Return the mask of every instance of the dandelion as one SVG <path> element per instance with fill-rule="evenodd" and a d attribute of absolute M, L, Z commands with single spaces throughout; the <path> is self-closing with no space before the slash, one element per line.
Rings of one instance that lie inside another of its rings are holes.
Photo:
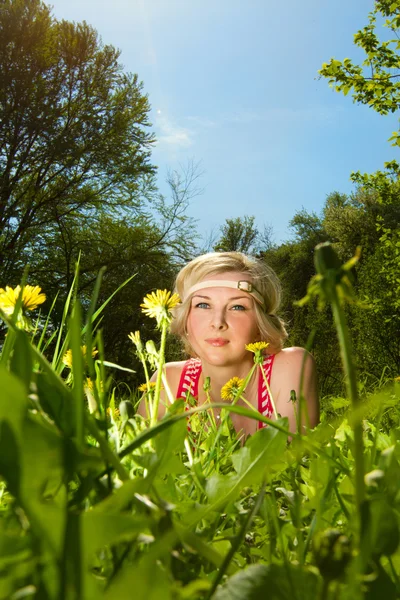
<path fill-rule="evenodd" d="M 154 391 L 156 384 L 155 382 L 149 382 L 148 384 L 146 383 L 141 384 L 138 388 L 139 391 L 145 393 L 146 393 Z"/>
<path fill-rule="evenodd" d="M 247 350 L 256 354 L 256 353 L 265 349 L 269 346 L 269 343 L 264 341 L 260 341 L 258 342 L 250 343 L 245 346 L 246 350 Z"/>
<path fill-rule="evenodd" d="M 158 327 L 165 323 L 168 324 L 171 322 L 172 316 L 170 311 L 178 305 L 180 301 L 178 294 L 165 290 L 157 290 L 146 295 L 141 306 L 142 312 L 148 316 L 157 320 Z"/>
<path fill-rule="evenodd" d="M 62 356 L 62 361 L 64 365 L 71 369 L 72 367 L 72 350 L 70 349 Z M 82 345 L 81 348 L 82 353 L 84 360 L 86 359 L 87 349 L 86 345 Z M 95 357 L 98 353 L 98 352 L 94 347 L 92 350 L 92 357 Z"/>
<path fill-rule="evenodd" d="M 22 311 L 31 311 L 35 309 L 46 300 L 46 295 L 41 292 L 41 288 L 38 286 L 25 285 L 22 294 Z M 6 315 L 12 315 L 21 292 L 21 286 L 19 285 L 13 288 L 6 286 L 6 289 L 0 288 L 0 307 Z"/>
<path fill-rule="evenodd" d="M 84 389 L 93 392 L 95 383 L 93 381 L 90 377 L 86 377 L 86 379 L 84 383 Z M 99 391 L 103 391 L 104 390 L 103 381 L 97 381 L 97 388 L 101 390 Z"/>
<path fill-rule="evenodd" d="M 143 351 L 143 345 L 141 339 L 139 330 L 134 332 L 135 333 L 131 332 L 128 335 L 128 337 L 136 347 L 136 348 L 139 353 Z"/>
<path fill-rule="evenodd" d="M 120 410 L 117 408 L 113 408 L 110 406 L 109 406 L 106 411 L 107 415 L 112 419 L 114 420 L 120 416 Z"/>
<path fill-rule="evenodd" d="M 224 400 L 234 400 L 238 394 L 242 391 L 244 380 L 238 377 L 233 377 L 222 387 L 221 392 L 221 398 Z"/>
<path fill-rule="evenodd" d="M 254 362 L 261 365 L 263 361 L 263 355 L 264 351 L 269 345 L 269 343 L 264 341 L 260 341 L 258 342 L 250 343 L 245 346 L 246 350 L 247 350 L 254 353 Z"/>
<path fill-rule="evenodd" d="M 180 301 L 178 294 L 165 290 L 158 290 L 149 294 L 144 299 L 143 304 L 141 304 L 142 312 L 151 317 L 157 319 L 157 325 L 161 332 L 160 350 L 157 354 L 157 358 L 149 351 L 149 341 L 146 345 L 146 349 L 150 362 L 154 360 L 158 361 L 157 370 L 157 374 L 156 385 L 154 393 L 154 403 L 151 408 L 151 426 L 156 425 L 159 404 L 163 366 L 165 362 L 165 354 L 167 331 L 169 325 L 172 319 L 172 315 L 170 311 L 177 306 Z"/>

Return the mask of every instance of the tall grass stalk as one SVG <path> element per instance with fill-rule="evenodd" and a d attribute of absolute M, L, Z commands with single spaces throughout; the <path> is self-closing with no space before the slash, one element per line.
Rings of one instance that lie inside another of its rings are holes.
<path fill-rule="evenodd" d="M 358 392 L 357 379 L 350 335 L 343 307 L 345 300 L 354 302 L 354 296 L 351 279 L 351 270 L 359 259 L 359 249 L 353 258 L 343 266 L 329 242 L 325 242 L 317 246 L 315 250 L 315 264 L 318 275 L 312 279 L 308 287 L 308 294 L 299 304 L 303 304 L 312 296 L 319 296 L 320 303 L 329 302 L 331 306 L 340 346 L 342 360 L 345 376 L 347 392 L 351 402 L 352 412 L 352 424 L 354 436 L 354 444 L 352 450 L 355 463 L 355 489 L 357 526 L 360 545 L 364 527 L 364 509 L 363 504 L 365 496 L 364 469 L 364 448 L 362 426 L 359 409 L 360 403 Z"/>
<path fill-rule="evenodd" d="M 364 449 L 362 423 L 359 414 L 360 401 L 358 393 L 357 379 L 350 335 L 343 308 L 338 296 L 337 290 L 333 287 L 331 298 L 331 304 L 338 335 L 341 351 L 343 365 L 346 376 L 346 382 L 347 392 L 350 399 L 353 411 L 354 450 L 355 468 L 355 479 L 356 501 L 358 508 L 360 509 L 365 497 L 364 468 Z"/>

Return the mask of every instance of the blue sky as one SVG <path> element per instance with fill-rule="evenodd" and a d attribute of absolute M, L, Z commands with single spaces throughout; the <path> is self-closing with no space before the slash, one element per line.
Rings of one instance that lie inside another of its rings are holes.
<path fill-rule="evenodd" d="M 372 172 L 383 167 L 384 162 L 396 158 L 398 153 L 387 140 L 398 125 L 397 118 L 381 116 L 330 89 L 326 80 L 318 80 L 318 69 L 332 57 L 361 59 L 363 54 L 353 45 L 353 34 L 367 23 L 368 12 L 373 8 L 373 0 L 273 0 L 83 0 L 56 0 L 52 2 L 54 17 L 76 21 L 85 20 L 97 30 L 103 41 L 121 49 L 120 61 L 127 71 L 137 73 L 152 106 L 151 119 L 158 141 L 153 151 L 153 163 L 159 167 L 159 189 L 166 191 L 165 180 L 167 171 L 177 169 L 191 161 L 200 164 L 202 195 L 192 200 L 188 214 L 198 220 L 198 232 L 205 238 L 216 233 L 227 218 L 255 215 L 257 227 L 272 226 L 276 244 L 290 239 L 289 221 L 301 208 L 319 213 L 328 194 L 334 191 L 349 193 L 354 189 L 349 179 L 351 171 Z"/>

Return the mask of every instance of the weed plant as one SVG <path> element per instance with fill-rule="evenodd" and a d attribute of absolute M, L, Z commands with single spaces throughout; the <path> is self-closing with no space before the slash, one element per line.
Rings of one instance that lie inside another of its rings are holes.
<path fill-rule="evenodd" d="M 13 297 L 12 309 L 1 312 L 8 329 L 0 361 L 0 600 L 31 598 L 47 600 L 170 600 L 188 599 L 355 600 L 400 597 L 400 558 L 399 545 L 400 472 L 399 381 L 383 382 L 364 398 L 359 395 L 360 386 L 352 361 L 351 343 L 342 311 L 344 301 L 352 301 L 351 262 L 341 266 L 329 245 L 316 248 L 317 275 L 310 283 L 308 296 L 318 295 L 320 302 L 330 302 L 338 329 L 348 393 L 346 399 L 327 399 L 321 425 L 308 432 L 301 427 L 289 436 L 286 419 L 268 420 L 256 411 L 236 405 L 247 381 L 231 383 L 228 391 L 232 401 L 196 406 L 193 398 L 176 402 L 163 377 L 166 338 L 175 297 L 165 290 L 146 297 L 142 307 L 147 316 L 154 318 L 161 333 L 161 346 L 142 341 L 136 331 L 130 337 L 143 364 L 146 382 L 133 392 L 113 387 L 112 370 L 119 367 L 104 359 L 99 321 L 106 304 L 96 310 L 100 276 L 84 322 L 75 292 L 77 277 L 67 301 L 60 329 L 51 332 L 48 318 L 39 317 L 33 325 L 28 311 L 38 307 L 24 283 Z M 262 421 L 268 425 L 246 440 L 237 437 L 229 417 L 234 412 Z M 168 400 L 166 417 L 156 420 L 162 385 Z M 142 399 L 147 405 L 148 419 L 138 416 L 134 409 Z M 254 369 L 259 368 L 260 349 L 254 348 Z M 153 385 L 149 376 L 157 368 L 159 376 Z M 215 409 L 222 409 L 221 418 L 216 420 Z M 305 399 L 299 398 L 300 413 Z"/>

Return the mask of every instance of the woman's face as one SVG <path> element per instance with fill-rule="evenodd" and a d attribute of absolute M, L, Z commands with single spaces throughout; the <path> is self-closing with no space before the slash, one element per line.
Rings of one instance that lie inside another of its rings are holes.
<path fill-rule="evenodd" d="M 251 295 L 245 291 L 221 287 L 210 287 L 201 289 L 192 295 L 190 308 L 186 325 L 189 342 L 195 353 L 202 361 L 214 366 L 241 366 L 245 362 L 248 367 L 253 361 L 253 357 L 245 348 L 246 344 L 260 340 L 255 309 L 255 301 Z M 229 272 L 211 276 L 207 276 L 204 280 L 251 281 L 247 275 L 237 272 Z"/>

